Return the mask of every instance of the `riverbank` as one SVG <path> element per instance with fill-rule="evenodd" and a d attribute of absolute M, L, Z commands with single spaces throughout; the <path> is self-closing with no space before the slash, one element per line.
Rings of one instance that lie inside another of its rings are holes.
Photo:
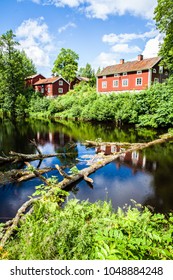
<path fill-rule="evenodd" d="M 79 84 L 75 89 L 64 95 L 58 97 L 54 99 L 50 99 L 39 97 L 32 99 L 29 104 L 28 113 L 32 118 L 49 118 L 54 120 L 59 119 L 68 119 L 88 121 L 113 121 L 119 124 L 134 124 L 139 126 L 158 127 L 171 127 L 173 122 L 173 80 L 169 79 L 167 83 L 160 84 L 158 83 L 153 85 L 148 89 L 139 93 L 123 93 L 119 94 L 113 93 L 107 95 L 105 94 L 98 94 L 95 89 L 86 84 Z"/>
<path fill-rule="evenodd" d="M 90 260 L 94 259 L 101 260 L 105 259 L 110 260 L 173 260 L 173 243 L 172 239 L 173 223 L 173 218 L 171 213 L 166 217 L 162 214 L 154 214 L 147 209 L 135 204 L 134 207 L 129 207 L 115 211 L 112 208 L 111 203 L 107 202 L 97 202 L 92 204 L 87 201 L 80 202 L 75 199 L 69 201 L 63 209 L 59 208 L 55 202 L 50 199 L 45 200 L 43 199 L 36 203 L 32 214 L 28 214 L 26 219 L 20 222 L 20 226 L 16 228 L 17 230 L 15 235 L 9 239 L 5 247 L 0 249 L 0 259 L 27 260 L 47 260 Z"/>

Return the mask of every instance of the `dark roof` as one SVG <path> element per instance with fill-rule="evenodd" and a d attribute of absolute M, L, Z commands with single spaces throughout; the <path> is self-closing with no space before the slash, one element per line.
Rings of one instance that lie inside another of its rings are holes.
<path fill-rule="evenodd" d="M 37 85 L 47 84 L 51 84 L 54 83 L 60 79 L 62 79 L 67 83 L 69 84 L 65 79 L 59 76 L 60 77 L 55 77 L 49 78 L 41 79 L 35 83 L 34 82 L 34 86 Z"/>
<path fill-rule="evenodd" d="M 151 68 L 158 63 L 161 59 L 161 57 L 152 57 L 154 58 L 149 58 L 138 61 L 139 60 L 125 62 L 122 64 L 117 64 L 109 66 L 108 66 L 101 71 L 101 72 L 96 75 L 98 76 L 109 75 L 118 73 L 129 72 L 142 70 L 146 70 Z"/>

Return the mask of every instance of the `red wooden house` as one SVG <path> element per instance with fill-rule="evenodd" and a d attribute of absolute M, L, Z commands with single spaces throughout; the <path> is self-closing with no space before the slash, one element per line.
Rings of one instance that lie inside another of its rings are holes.
<path fill-rule="evenodd" d="M 53 97 L 60 95 L 65 94 L 69 91 L 69 83 L 62 77 L 53 77 L 51 78 L 47 78 L 38 80 L 33 86 L 36 92 L 41 92 L 44 96 Z"/>
<path fill-rule="evenodd" d="M 25 83 L 27 87 L 29 86 L 33 86 L 33 84 L 34 84 L 38 81 L 40 80 L 38 79 L 45 79 L 45 77 L 43 75 L 39 74 L 35 74 L 30 76 L 25 79 Z"/>
<path fill-rule="evenodd" d="M 81 82 L 89 82 L 89 78 L 85 77 L 77 76 L 70 84 L 70 89 L 73 89 L 75 85 L 80 83 Z"/>
<path fill-rule="evenodd" d="M 108 66 L 101 71 L 97 76 L 97 91 L 101 93 L 119 92 L 132 91 L 138 91 L 143 90 L 149 87 L 152 83 L 156 82 L 160 82 L 160 83 L 164 82 L 167 77 L 168 79 L 168 71 L 161 66 L 159 66 L 160 60 L 161 62 L 161 57 L 155 57 L 151 58 L 143 59 L 143 55 L 138 55 L 137 60 L 125 62 L 124 59 L 121 59 L 119 64 Z"/>

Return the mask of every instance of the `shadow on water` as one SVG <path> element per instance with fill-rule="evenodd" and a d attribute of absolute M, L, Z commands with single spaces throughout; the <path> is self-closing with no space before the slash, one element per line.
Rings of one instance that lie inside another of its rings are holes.
<path fill-rule="evenodd" d="M 31 163 L 36 167 L 54 167 L 56 163 L 65 166 L 67 173 L 72 166 L 76 166 L 81 169 L 91 164 L 92 157 L 98 152 L 103 152 L 106 154 L 114 152 L 117 147 L 112 147 L 112 151 L 107 146 L 102 146 L 97 150 L 94 148 L 88 148 L 83 145 L 84 140 L 95 140 L 99 138 L 103 141 L 120 142 L 142 142 L 151 141 L 157 138 L 159 134 L 164 133 L 164 131 L 152 130 L 141 128 L 130 127 L 132 126 L 117 128 L 114 123 L 88 123 L 64 121 L 54 123 L 31 120 L 26 122 L 11 123 L 10 121 L 5 121 L 0 124 L 0 155 L 8 154 L 11 150 L 18 152 L 31 154 L 36 153 L 36 149 L 31 145 L 30 140 L 34 138 L 37 142 L 40 149 L 43 153 L 66 152 L 70 151 L 70 155 L 65 155 L 60 157 L 48 158 L 41 161 L 35 161 Z M 70 198 L 75 197 L 81 200 L 88 200 L 92 202 L 99 200 L 111 200 L 114 208 L 122 207 L 126 204 L 131 204 L 132 199 L 143 205 L 150 205 L 157 212 L 166 212 L 173 209 L 173 143 L 169 142 L 162 145 L 158 145 L 140 152 L 125 153 L 116 161 L 111 163 L 89 176 L 94 180 L 94 189 L 90 188 L 83 180 L 72 186 L 69 190 L 70 194 Z M 18 209 L 28 198 L 34 191 L 36 186 L 40 184 L 40 180 L 36 178 L 17 184 L 0 184 L 0 221 L 5 221 L 13 217 L 16 213 Z M 0 175 L 6 170 L 26 168 L 22 165 L 9 164 L 5 166 L 0 165 Z M 54 170 L 44 175 L 48 177 L 52 176 L 58 176 L 59 182 L 63 178 Z"/>

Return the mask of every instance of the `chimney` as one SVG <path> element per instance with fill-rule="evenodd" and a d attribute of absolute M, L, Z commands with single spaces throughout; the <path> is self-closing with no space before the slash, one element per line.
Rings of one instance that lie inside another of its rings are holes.
<path fill-rule="evenodd" d="M 124 59 L 120 59 L 120 64 L 124 64 Z"/>
<path fill-rule="evenodd" d="M 141 54 L 139 54 L 137 58 L 138 61 L 142 61 L 143 59 L 143 55 Z"/>

